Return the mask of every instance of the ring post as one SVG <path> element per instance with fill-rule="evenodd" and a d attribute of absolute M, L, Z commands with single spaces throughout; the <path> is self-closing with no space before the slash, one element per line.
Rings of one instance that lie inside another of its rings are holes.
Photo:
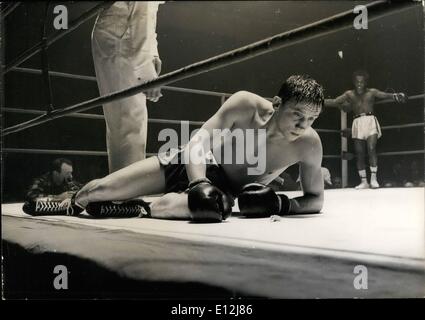
<path fill-rule="evenodd" d="M 341 135 L 341 168 L 342 188 L 343 188 L 347 187 L 348 183 L 348 160 L 345 160 L 342 156 L 344 152 L 348 152 L 348 143 L 347 138 L 342 135 Z M 343 132 L 347 127 L 347 113 L 341 110 L 341 132 Z"/>

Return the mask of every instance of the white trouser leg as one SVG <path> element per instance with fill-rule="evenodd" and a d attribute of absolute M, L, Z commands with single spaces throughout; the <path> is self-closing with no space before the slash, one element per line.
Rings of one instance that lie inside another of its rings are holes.
<path fill-rule="evenodd" d="M 143 52 L 134 52 L 130 35 L 130 23 L 128 19 L 131 8 L 126 4 L 118 2 L 103 15 L 99 16 L 92 34 L 92 50 L 97 80 L 100 94 L 104 95 L 136 85 L 155 78 L 156 74 L 152 60 Z M 106 137 L 109 166 L 109 171 L 114 172 L 146 157 L 147 118 L 148 119 L 145 94 L 142 93 L 103 105 L 106 124 Z"/>

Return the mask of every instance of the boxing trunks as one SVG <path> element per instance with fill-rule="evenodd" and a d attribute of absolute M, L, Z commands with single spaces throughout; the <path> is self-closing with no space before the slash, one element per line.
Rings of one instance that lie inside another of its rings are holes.
<path fill-rule="evenodd" d="M 371 113 L 362 113 L 355 116 L 352 125 L 352 138 L 356 139 L 365 140 L 370 136 L 376 134 L 379 139 L 382 135 L 380 126 L 378 121 L 375 116 Z"/>
<path fill-rule="evenodd" d="M 184 146 L 177 148 L 173 148 L 165 152 L 159 153 L 157 156 L 160 163 L 164 170 L 166 185 L 165 193 L 175 192 L 179 193 L 182 192 L 187 192 L 189 183 L 185 165 L 183 159 Z M 206 155 L 206 176 L 212 183 L 215 186 L 233 199 L 236 197 L 236 191 L 231 189 L 231 185 L 226 174 L 221 166 L 217 164 L 211 152 Z"/>

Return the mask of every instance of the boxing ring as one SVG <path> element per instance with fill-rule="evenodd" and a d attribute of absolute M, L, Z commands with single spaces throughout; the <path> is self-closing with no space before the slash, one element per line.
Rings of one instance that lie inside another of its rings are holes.
<path fill-rule="evenodd" d="M 79 217 L 61 216 L 46 216 L 32 217 L 22 212 L 22 203 L 2 204 L 3 245 L 5 264 L 6 284 L 13 288 L 8 294 L 11 298 L 73 297 L 200 298 L 286 298 L 423 297 L 425 293 L 425 275 L 424 188 L 393 188 L 372 190 L 334 189 L 325 191 L 325 200 L 321 215 L 300 215 L 291 217 L 248 219 L 239 216 L 236 202 L 233 216 L 220 224 L 203 224 L 190 222 L 132 218 L 122 219 L 95 219 L 84 213 Z M 32 120 L 3 129 L 2 137 L 63 117 L 70 117 L 103 120 L 103 116 L 81 112 L 111 101 L 127 97 L 157 86 L 165 90 L 217 97 L 222 104 L 231 93 L 226 93 L 167 86 L 174 82 L 235 63 L 303 41 L 332 33 L 352 25 L 352 10 L 182 68 L 140 85 L 61 109 L 37 110 L 1 107 L 3 112 L 39 115 Z M 347 163 L 352 158 L 347 149 L 347 115 L 341 111 L 341 129 L 316 129 L 317 133 L 326 132 L 341 135 L 341 154 L 324 155 L 324 158 L 340 159 L 343 186 L 347 185 Z M 59 38 L 57 34 L 28 50 L 4 68 L 3 72 L 22 72 L 46 75 L 46 70 L 17 67 L 36 53 L 44 50 Z M 51 273 L 55 265 L 68 263 L 75 282 L 75 288 L 65 293 L 59 293 L 51 288 Z M 107 156 L 106 151 L 57 150 L 13 148 L 2 148 L 5 153 L 23 153 Z M 370 21 L 412 7 L 411 3 L 389 5 L 380 1 L 368 4 Z M 368 290 L 359 290 L 354 287 L 356 266 L 365 266 L 368 271 Z M 17 284 L 20 272 L 36 277 L 36 272 L 46 273 L 48 268 L 48 280 L 35 281 L 33 288 Z M 70 32 L 95 15 L 106 3 L 100 3 L 70 25 Z M 92 81 L 96 81 L 96 77 L 58 72 L 47 70 L 47 76 Z M 424 127 L 424 123 L 412 123 L 396 126 L 382 126 L 383 130 L 417 127 Z M 424 154 L 424 150 L 379 153 L 378 156 L 405 154 Z M 149 119 L 150 123 L 181 124 L 181 120 Z M 425 94 L 411 95 L 409 100 L 423 99 Z M 285 192 L 291 199 L 300 192 Z M 204 122 L 188 121 L 191 125 L 201 126 Z M 148 202 L 156 197 L 146 197 Z"/>

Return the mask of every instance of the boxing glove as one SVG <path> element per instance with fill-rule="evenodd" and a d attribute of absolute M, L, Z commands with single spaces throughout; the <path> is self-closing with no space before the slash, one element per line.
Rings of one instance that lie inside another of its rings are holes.
<path fill-rule="evenodd" d="M 405 103 L 408 99 L 407 95 L 406 95 L 403 93 L 394 93 L 393 96 L 393 98 L 396 102 L 401 103 Z"/>
<path fill-rule="evenodd" d="M 290 209 L 290 200 L 285 194 L 277 194 L 268 186 L 258 183 L 250 183 L 243 187 L 238 197 L 238 203 L 241 214 L 250 217 L 268 217 L 272 215 L 285 215 L 289 213 Z"/>
<path fill-rule="evenodd" d="M 192 215 L 192 219 L 198 221 L 206 221 L 219 222 L 226 219 L 231 214 L 232 206 L 232 199 L 225 194 L 219 189 L 213 185 L 210 180 L 206 178 L 202 178 L 194 181 L 189 184 L 188 199 L 188 205 Z"/>

